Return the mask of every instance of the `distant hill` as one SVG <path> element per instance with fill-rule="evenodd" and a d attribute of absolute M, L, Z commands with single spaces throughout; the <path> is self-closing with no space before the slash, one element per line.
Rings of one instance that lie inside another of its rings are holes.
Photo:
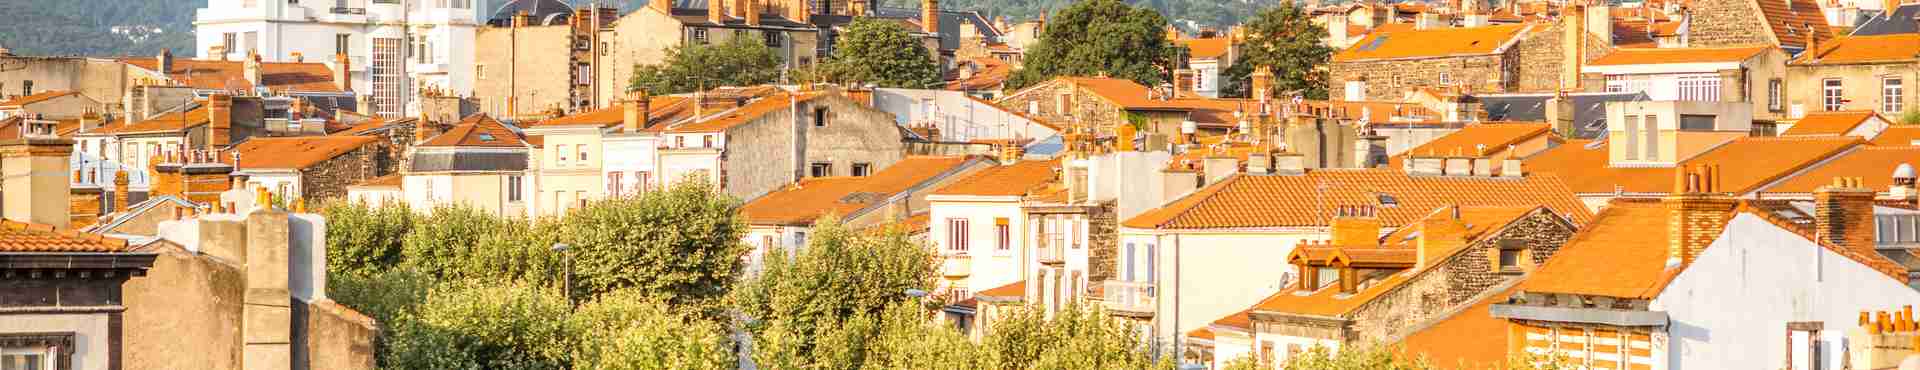
<path fill-rule="evenodd" d="M 207 0 L 0 0 L 0 7 L 6 14 L 0 17 L 0 46 L 22 55 L 143 56 L 156 54 L 163 48 L 172 49 L 176 54 L 192 55 L 194 41 L 192 23 L 195 10 L 205 6 Z M 1136 4 L 1159 10 L 1184 29 L 1191 24 L 1220 27 L 1239 23 L 1261 9 L 1279 4 L 1280 0 L 1130 0 Z M 975 10 L 989 16 L 1004 16 L 1014 22 L 1037 18 L 1044 12 L 1054 11 L 1068 6 L 1074 0 L 941 0 L 941 6 L 946 9 Z M 920 0 L 881 0 L 885 7 L 919 8 Z M 645 5 L 645 1 L 627 0 L 623 7 L 629 10 Z M 491 7 L 506 0 L 486 0 L 475 2 Z"/>
<path fill-rule="evenodd" d="M 0 9 L 6 9 L 0 19 L 0 46 L 22 55 L 72 55 L 95 56 L 154 55 L 164 48 L 171 48 L 176 53 L 190 53 L 193 46 L 192 20 L 195 9 L 205 6 L 206 0 L 0 0 Z"/>

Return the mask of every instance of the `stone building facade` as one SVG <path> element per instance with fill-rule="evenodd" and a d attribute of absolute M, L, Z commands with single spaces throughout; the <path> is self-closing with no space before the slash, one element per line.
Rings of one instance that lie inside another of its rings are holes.
<path fill-rule="evenodd" d="M 1464 53 L 1441 50 L 1396 57 L 1339 59 L 1329 64 L 1329 86 L 1331 98 L 1338 100 L 1400 101 L 1413 91 L 1423 88 L 1453 88 L 1482 93 L 1573 91 L 1599 90 L 1597 86 L 1579 86 L 1577 78 L 1569 78 L 1562 72 L 1607 54 L 1613 48 L 1610 40 L 1564 21 L 1560 23 L 1494 27 L 1526 27 L 1507 39 L 1496 39 L 1504 45 L 1489 51 Z M 1569 33 L 1584 38 L 1577 61 L 1567 58 Z M 1416 30 L 1401 33 L 1431 32 Z M 1395 42 L 1389 36 L 1387 42 Z"/>
<path fill-rule="evenodd" d="M 1097 136 L 1112 136 L 1116 131 L 1117 125 L 1127 122 L 1126 111 L 1122 106 L 1087 87 L 1065 78 L 1045 82 L 1017 91 L 998 100 L 999 105 L 1011 111 L 1021 112 L 1042 121 L 1082 125 L 1093 128 Z"/>
<path fill-rule="evenodd" d="M 346 187 L 370 179 L 398 172 L 399 155 L 385 142 L 376 142 L 299 170 L 303 181 L 302 198 L 314 200 L 339 198 L 346 196 Z"/>
<path fill-rule="evenodd" d="M 905 136 L 890 114 L 865 106 L 838 93 L 828 93 L 822 96 L 800 102 L 791 109 L 782 109 L 765 114 L 752 122 L 733 127 L 725 131 L 722 183 L 728 194 L 749 199 L 811 175 L 811 165 L 824 165 L 828 176 L 852 176 L 855 166 L 862 165 L 872 172 L 891 166 L 905 156 Z"/>

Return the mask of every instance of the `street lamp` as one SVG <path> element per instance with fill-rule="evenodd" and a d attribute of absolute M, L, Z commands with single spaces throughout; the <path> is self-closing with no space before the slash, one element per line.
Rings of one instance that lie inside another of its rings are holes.
<path fill-rule="evenodd" d="M 556 243 L 551 248 L 551 250 L 558 253 L 562 253 L 563 259 L 563 293 L 567 299 L 570 308 L 574 304 L 571 295 L 571 285 L 570 281 L 572 272 L 571 269 L 571 262 L 570 245 L 563 243 Z"/>

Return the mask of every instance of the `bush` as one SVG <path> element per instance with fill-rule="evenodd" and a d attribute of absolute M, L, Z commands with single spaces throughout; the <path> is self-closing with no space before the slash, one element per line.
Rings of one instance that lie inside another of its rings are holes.
<path fill-rule="evenodd" d="M 758 331 L 778 323 L 786 335 L 796 335 L 800 352 L 811 352 L 816 332 L 860 316 L 877 314 L 889 306 L 910 299 L 905 292 L 911 289 L 930 290 L 934 282 L 936 257 L 928 247 L 910 240 L 897 230 L 879 234 L 860 233 L 849 229 L 832 217 L 817 220 L 806 245 L 791 258 L 785 253 L 775 252 L 765 256 L 765 265 L 760 275 L 749 279 L 738 292 L 738 309 L 758 323 L 749 327 Z"/>
<path fill-rule="evenodd" d="M 566 369 L 571 362 L 569 350 L 579 338 L 570 332 L 566 320 L 570 307 L 556 289 L 514 284 L 479 282 L 452 283 L 434 289 L 415 313 L 410 314 L 393 328 L 386 367 L 411 369 Z"/>
<path fill-rule="evenodd" d="M 387 270 L 397 265 L 401 260 L 405 240 L 415 222 L 415 214 L 404 205 L 375 208 L 369 208 L 365 204 L 337 202 L 324 207 L 321 211 L 327 221 L 327 254 L 329 274 L 337 275 Z"/>
<path fill-rule="evenodd" d="M 687 310 L 714 318 L 720 317 L 724 298 L 729 295 L 745 268 L 743 259 L 752 248 L 740 242 L 747 228 L 737 214 L 739 203 L 703 182 L 684 182 L 664 191 L 651 192 L 639 197 L 616 198 L 595 202 L 568 215 L 553 228 L 559 240 L 572 246 L 575 293 L 590 297 L 616 290 L 631 289 L 651 300 L 665 303 L 678 310 Z"/>
<path fill-rule="evenodd" d="M 575 367 L 586 369 L 631 370 L 702 369 L 731 369 L 734 363 L 732 342 L 725 336 L 725 330 L 717 323 L 674 313 L 667 305 L 647 300 L 643 295 L 633 291 L 615 291 L 583 306 L 567 319 L 573 335 L 580 340 Z"/>

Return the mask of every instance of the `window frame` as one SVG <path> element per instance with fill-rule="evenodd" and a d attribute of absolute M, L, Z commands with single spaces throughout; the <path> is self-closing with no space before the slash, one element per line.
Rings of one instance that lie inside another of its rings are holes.
<path fill-rule="evenodd" d="M 996 218 L 994 228 L 996 241 L 995 250 L 1002 253 L 1011 251 L 1013 243 L 1011 239 L 1012 235 L 1010 221 L 1008 218 Z"/>
<path fill-rule="evenodd" d="M 863 177 L 872 175 L 871 167 L 871 163 L 853 163 L 851 169 L 851 175 L 857 177 Z"/>
<path fill-rule="evenodd" d="M 1824 111 L 1838 111 L 1844 109 L 1844 80 L 1837 78 L 1828 78 L 1822 80 L 1822 102 Z"/>
<path fill-rule="evenodd" d="M 970 220 L 965 218 L 948 218 L 948 244 L 946 248 L 949 253 L 955 255 L 965 255 L 969 250 L 969 235 Z"/>
<path fill-rule="evenodd" d="M 1783 108 L 1783 80 L 1776 78 L 1768 80 L 1768 110 L 1772 112 L 1780 112 Z"/>
<path fill-rule="evenodd" d="M 509 175 L 507 179 L 508 184 L 508 202 L 512 203 L 523 202 L 523 186 L 524 178 L 520 175 Z"/>
<path fill-rule="evenodd" d="M 1904 82 L 1902 78 L 1897 76 L 1891 77 L 1883 77 L 1881 80 L 1882 84 L 1881 95 L 1882 102 L 1880 107 L 1883 113 L 1892 114 L 1898 114 L 1904 111 Z"/>
<path fill-rule="evenodd" d="M 809 177 L 828 177 L 832 176 L 832 164 L 828 162 L 813 162 L 809 164 Z"/>

